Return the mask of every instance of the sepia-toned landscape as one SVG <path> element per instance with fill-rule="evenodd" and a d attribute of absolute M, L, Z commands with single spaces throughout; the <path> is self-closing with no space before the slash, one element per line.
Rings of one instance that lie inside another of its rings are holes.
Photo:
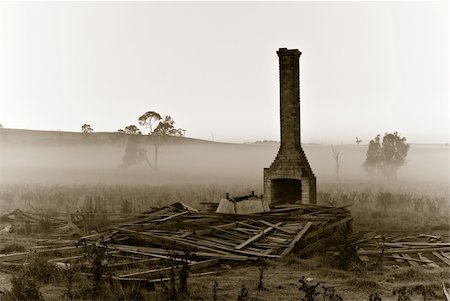
<path fill-rule="evenodd" d="M 245 1 L 32 2 L 0 2 L 0 300 L 159 300 L 315 301 L 450 300 L 450 181 L 448 43 L 449 2 L 399 2 Z"/>
<path fill-rule="evenodd" d="M 62 235 L 56 229 L 46 226 L 46 220 L 55 217 L 70 221 L 73 213 L 78 212 L 91 215 L 92 219 L 78 225 L 80 232 L 72 235 L 87 235 L 107 225 L 116 223 L 119 216 L 135 215 L 179 202 L 200 210 L 206 210 L 208 202 L 219 202 L 228 193 L 232 196 L 248 195 L 253 190 L 257 196 L 262 194 L 262 166 L 268 166 L 279 148 L 278 142 L 262 142 L 239 144 L 223 143 L 179 137 L 168 137 L 158 148 L 158 169 L 150 168 L 145 161 L 128 168 L 120 167 L 125 153 L 128 135 L 121 133 L 92 133 L 89 138 L 80 133 L 30 131 L 2 129 L 1 176 L 1 212 L 8 214 L 18 209 L 36 214 L 40 219 L 30 224 L 4 219 L 2 224 L 5 229 L 12 224 L 12 229 L 2 232 L 3 253 L 38 250 L 37 246 L 46 240 L 75 238 Z M 367 145 L 303 145 L 318 180 L 317 204 L 338 207 L 347 206 L 354 220 L 353 230 L 358 233 L 375 233 L 387 238 L 429 236 L 441 238 L 447 246 L 449 230 L 449 204 L 447 178 L 448 165 L 441 163 L 448 161 L 449 149 L 447 145 L 411 145 L 406 164 L 400 168 L 396 182 L 390 182 L 383 176 L 367 176 L 362 166 L 366 156 Z M 298 300 L 302 294 L 297 290 L 302 276 L 327 286 L 332 286 L 344 300 L 368 300 L 369 295 L 376 292 L 383 298 L 396 300 L 391 291 L 405 287 L 417 301 L 424 294 L 429 294 L 428 300 L 440 300 L 444 297 L 441 283 L 448 283 L 450 273 L 447 261 L 442 262 L 433 255 L 426 257 L 438 263 L 439 268 L 428 268 L 424 262 L 409 266 L 404 260 L 385 257 L 384 267 L 375 267 L 376 262 L 367 262 L 361 265 L 338 268 L 324 245 L 316 251 L 303 256 L 293 253 L 281 259 L 267 259 L 264 274 L 264 289 L 257 290 L 260 269 L 253 264 L 229 264 L 229 269 L 216 276 L 189 277 L 189 298 L 193 300 L 213 300 L 214 282 L 217 281 L 217 300 L 235 300 L 244 284 L 252 300 Z M 41 291 L 45 300 L 60 300 L 68 285 L 64 270 L 56 276 L 51 273 L 42 285 Z M 88 285 L 89 280 L 81 280 L 74 276 L 73 299 L 93 298 L 78 285 Z M 144 290 L 139 297 L 148 300 L 164 300 L 164 292 L 157 286 L 150 291 Z M 141 147 L 146 149 L 151 162 L 154 158 L 154 146 L 150 137 L 140 136 Z M 339 179 L 337 177 L 333 148 L 340 153 Z M 51 267 L 36 266 L 36 273 L 44 273 Z M 8 272 L 3 274 L 5 282 L 14 271 L 8 266 Z M 431 238 L 422 240 L 433 245 Z M 133 298 L 126 294 L 118 299 Z M 110 294 L 102 297 L 111 300 Z M 431 167 L 434 173 L 426 173 Z"/>

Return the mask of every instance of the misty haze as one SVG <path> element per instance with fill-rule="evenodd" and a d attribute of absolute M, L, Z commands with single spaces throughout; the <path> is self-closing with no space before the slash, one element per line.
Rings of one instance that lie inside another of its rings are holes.
<path fill-rule="evenodd" d="M 450 236 L 448 76 L 448 2 L 103 2 L 1 2 L 0 7 L 0 300 L 319 300 L 450 300 Z"/>

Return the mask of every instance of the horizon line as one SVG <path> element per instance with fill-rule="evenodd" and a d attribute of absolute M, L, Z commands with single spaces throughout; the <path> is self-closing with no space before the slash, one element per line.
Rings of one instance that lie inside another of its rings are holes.
<path fill-rule="evenodd" d="M 184 136 L 180 136 L 183 138 L 194 139 L 204 141 L 220 143 L 244 144 L 263 143 L 280 143 L 279 140 L 266 139 L 262 140 L 255 140 L 251 142 L 250 141 L 238 142 L 220 141 L 203 139 L 201 138 L 192 137 Z M 83 132 L 79 131 L 56 130 L 29 129 L 19 128 L 14 128 L 0 127 L 0 130 L 6 129 L 7 130 L 25 131 L 46 132 L 60 132 L 67 133 L 80 134 Z M 351 143 L 346 143 L 314 142 L 304 142 L 302 144 L 328 145 L 355 145 L 357 142 Z M 407 142 L 408 144 L 423 145 L 450 145 L 449 141 L 445 142 L 432 142 L 428 143 L 416 142 Z M 124 134 L 117 131 L 96 131 L 89 134 L 112 134 L 117 133 Z M 149 134 L 138 134 L 141 136 L 146 136 Z M 368 145 L 368 143 L 361 143 L 361 145 Z"/>

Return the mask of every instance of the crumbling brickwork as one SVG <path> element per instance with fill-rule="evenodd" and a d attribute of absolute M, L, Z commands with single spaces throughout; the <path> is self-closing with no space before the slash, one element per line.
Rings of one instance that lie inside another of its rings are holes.
<path fill-rule="evenodd" d="M 301 144 L 300 119 L 300 98 L 299 75 L 299 59 L 301 54 L 300 50 L 281 48 L 277 52 L 279 57 L 280 95 L 280 116 L 281 144 L 277 155 L 274 161 L 269 168 L 264 168 L 264 201 L 266 204 L 287 203 L 292 203 L 298 201 L 302 203 L 316 203 L 316 179 L 303 150 Z"/>

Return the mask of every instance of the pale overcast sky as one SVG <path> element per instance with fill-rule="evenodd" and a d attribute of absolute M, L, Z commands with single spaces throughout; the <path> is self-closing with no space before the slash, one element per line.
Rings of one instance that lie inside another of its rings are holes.
<path fill-rule="evenodd" d="M 76 131 L 85 123 L 91 124 L 95 131 L 115 131 L 130 124 L 137 124 L 138 116 L 149 110 L 172 116 L 177 126 L 186 129 L 189 137 L 210 139 L 213 132 L 216 141 L 239 142 L 262 140 L 279 140 L 279 93 L 277 48 L 297 48 L 303 53 L 300 60 L 302 143 L 354 143 L 356 135 L 366 142 L 378 133 L 398 131 L 414 143 L 448 143 L 449 123 L 449 11 L 447 1 L 437 2 L 0 2 L 0 122 L 6 128 Z"/>

